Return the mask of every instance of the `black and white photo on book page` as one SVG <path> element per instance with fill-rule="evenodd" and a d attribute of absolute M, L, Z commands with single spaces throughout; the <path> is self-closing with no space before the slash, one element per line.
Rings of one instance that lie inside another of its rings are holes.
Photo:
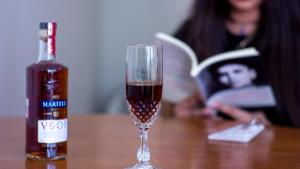
<path fill-rule="evenodd" d="M 208 105 L 219 102 L 244 108 L 249 109 L 274 107 L 276 103 L 271 87 L 268 83 L 264 74 L 261 59 L 258 52 L 253 47 L 248 49 L 244 49 L 237 51 L 225 53 L 211 57 L 211 58 L 202 62 L 192 73 L 195 78 L 200 89 L 201 93 L 206 100 L 206 105 Z M 238 53 L 243 52 L 245 53 Z"/>
<path fill-rule="evenodd" d="M 176 93 L 182 93 L 186 92 L 186 97 L 196 90 L 198 90 L 202 96 L 207 107 L 215 102 L 219 102 L 251 110 L 261 110 L 265 108 L 273 108 L 276 104 L 275 98 L 271 87 L 268 83 L 263 70 L 263 65 L 258 51 L 254 48 L 248 48 L 240 49 L 219 54 L 210 57 L 202 61 L 198 65 L 197 57 L 191 48 L 183 42 L 171 36 L 159 32 L 156 36 L 156 42 L 163 45 L 164 49 L 164 69 L 166 70 L 164 73 L 164 92 L 164 97 L 168 99 L 175 100 Z M 178 102 L 184 97 L 177 99 Z M 175 97 L 168 98 L 173 95 Z M 175 86 L 181 86 L 176 88 Z"/>

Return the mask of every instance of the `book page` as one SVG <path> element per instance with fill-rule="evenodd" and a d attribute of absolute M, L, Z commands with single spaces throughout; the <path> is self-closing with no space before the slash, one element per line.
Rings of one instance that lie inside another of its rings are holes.
<path fill-rule="evenodd" d="M 163 100 L 174 103 L 179 102 L 192 95 L 197 92 L 198 92 L 198 88 L 194 78 L 190 74 L 192 67 L 192 62 L 190 58 L 189 53 L 172 41 L 173 39 L 170 40 L 171 37 L 167 35 L 170 39 L 159 36 L 162 34 L 156 34 L 155 41 L 158 45 L 159 44 L 163 45 L 163 55 L 164 53 L 163 62 L 164 69 L 163 72 L 163 76 L 164 80 L 163 85 Z"/>

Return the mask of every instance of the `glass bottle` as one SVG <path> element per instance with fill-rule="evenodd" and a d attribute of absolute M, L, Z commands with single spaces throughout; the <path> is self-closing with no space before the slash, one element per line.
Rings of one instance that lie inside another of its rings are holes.
<path fill-rule="evenodd" d="M 26 68 L 26 138 L 26 155 L 28 159 L 49 160 L 65 159 L 67 152 L 67 107 L 68 85 L 68 68 L 57 62 L 55 53 L 56 49 L 55 43 L 57 23 L 53 22 L 41 22 L 39 28 L 39 51 L 38 60 Z"/>

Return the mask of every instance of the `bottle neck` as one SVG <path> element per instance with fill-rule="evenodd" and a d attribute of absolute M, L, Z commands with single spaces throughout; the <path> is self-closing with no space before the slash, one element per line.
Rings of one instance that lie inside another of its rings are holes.
<path fill-rule="evenodd" d="M 56 57 L 56 51 L 55 37 L 40 37 L 39 44 L 39 50 L 38 61 L 36 62 L 45 61 L 55 61 Z"/>

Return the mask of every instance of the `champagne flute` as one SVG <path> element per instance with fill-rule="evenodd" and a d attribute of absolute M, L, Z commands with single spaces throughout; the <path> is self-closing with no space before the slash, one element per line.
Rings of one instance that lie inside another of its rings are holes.
<path fill-rule="evenodd" d="M 159 113 L 161 106 L 162 91 L 163 79 L 163 67 L 162 50 L 162 46 L 158 45 L 151 45 L 138 44 L 134 45 L 127 45 L 126 72 L 126 95 L 128 108 L 131 117 L 135 124 L 138 128 L 140 136 L 141 142 L 140 146 L 137 152 L 138 163 L 128 169 L 154 169 L 154 167 L 149 163 L 150 159 L 150 152 L 147 143 L 148 131 L 153 124 Z"/>

